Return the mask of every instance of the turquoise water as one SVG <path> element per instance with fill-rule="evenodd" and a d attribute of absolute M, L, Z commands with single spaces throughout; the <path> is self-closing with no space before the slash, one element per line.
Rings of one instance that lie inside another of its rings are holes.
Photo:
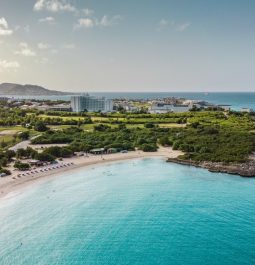
<path fill-rule="evenodd" d="M 221 264 L 255 264 L 255 179 L 246 179 L 236 176 L 210 173 L 206 170 L 166 163 L 159 158 L 128 161 L 82 169 L 62 176 L 38 185 L 34 185 L 24 193 L 0 202 L 0 265 L 69 264 L 183 264 Z"/>

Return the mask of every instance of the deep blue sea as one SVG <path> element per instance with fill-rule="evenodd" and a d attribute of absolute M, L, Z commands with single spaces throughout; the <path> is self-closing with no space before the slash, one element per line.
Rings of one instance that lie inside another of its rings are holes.
<path fill-rule="evenodd" d="M 220 105 L 221 104 L 231 105 L 233 110 L 239 110 L 242 108 L 250 108 L 255 109 L 255 92 L 248 92 L 216 93 L 205 93 L 193 92 L 195 93 L 187 92 L 157 92 L 153 93 L 149 92 L 138 93 L 128 92 L 124 93 L 108 92 L 97 93 L 89 92 L 90 95 L 99 96 L 103 96 L 112 99 L 117 98 L 140 99 L 151 99 L 169 97 L 176 97 L 189 99 L 209 101 L 207 102 L 216 104 Z M 43 99 L 57 99 L 70 100 L 70 96 L 53 96 L 47 97 L 43 96 L 36 98 Z M 30 98 L 28 97 L 22 97 L 25 98 Z M 19 96 L 18 98 L 23 98 Z"/>
<path fill-rule="evenodd" d="M 255 264 L 255 179 L 242 178 L 238 176 L 211 173 L 206 170 L 169 163 L 159 158 L 146 159 L 121 162 L 80 169 L 30 187 L 24 192 L 10 198 L 0 200 L 0 265 L 51 265 L 55 264 L 68 265 L 90 264 L 95 265 L 173 264 L 180 265 L 251 265 Z"/>

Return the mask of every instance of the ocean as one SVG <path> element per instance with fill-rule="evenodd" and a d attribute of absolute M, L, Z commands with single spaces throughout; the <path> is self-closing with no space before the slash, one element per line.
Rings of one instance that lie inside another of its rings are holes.
<path fill-rule="evenodd" d="M 198 168 L 167 163 L 163 159 L 155 158 L 125 161 L 104 165 L 94 166 L 64 173 L 60 176 L 39 184 L 32 185 L 23 193 L 0 201 L 0 264 L 7 265 L 55 264 L 68 265 L 90 264 L 95 265 L 173 264 L 178 265 L 223 265 L 250 265 L 255 264 L 255 208 L 254 204 L 255 196 L 255 180 L 232 175 L 213 173 Z"/>
<path fill-rule="evenodd" d="M 239 110 L 243 108 L 248 108 L 255 109 L 255 92 L 236 92 L 228 93 L 224 92 L 220 93 L 205 93 L 193 92 L 195 93 L 189 92 L 157 92 L 153 93 L 149 92 L 138 93 L 128 92 L 124 93 L 110 92 L 99 92 L 95 93 L 93 92 L 89 92 L 90 95 L 99 96 L 99 97 L 103 96 L 112 99 L 118 98 L 137 99 L 151 99 L 169 97 L 176 97 L 189 99 L 200 100 L 208 101 L 208 102 L 216 104 L 220 104 L 231 105 L 233 110 Z M 18 96 L 15 98 L 29 98 L 46 99 L 50 99 L 54 100 L 59 99 L 66 100 L 70 100 L 70 96 L 56 96 L 24 97 Z"/>

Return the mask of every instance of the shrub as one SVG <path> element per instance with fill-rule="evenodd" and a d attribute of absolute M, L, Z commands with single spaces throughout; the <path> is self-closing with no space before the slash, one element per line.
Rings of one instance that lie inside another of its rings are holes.
<path fill-rule="evenodd" d="M 10 171 L 6 169 L 0 168 L 0 174 L 5 173 L 3 174 L 10 175 L 11 175 L 11 172 Z"/>
<path fill-rule="evenodd" d="M 29 131 L 23 131 L 25 132 L 21 132 L 18 136 L 21 140 L 28 140 L 29 138 Z"/>
<path fill-rule="evenodd" d="M 144 126 L 146 128 L 154 128 L 156 126 L 152 123 L 145 123 Z"/>
<path fill-rule="evenodd" d="M 157 146 L 152 144 L 145 144 L 141 146 L 141 150 L 144 152 L 156 152 L 157 150 Z"/>
<path fill-rule="evenodd" d="M 16 163 L 15 161 L 14 168 L 17 168 L 19 170 L 26 170 L 30 169 L 30 165 L 26 163 L 23 163 L 19 161 L 17 161 Z"/>
<path fill-rule="evenodd" d="M 159 139 L 159 144 L 163 146 L 171 146 L 172 144 L 172 140 L 171 142 L 168 136 L 164 136 Z"/>
<path fill-rule="evenodd" d="M 48 130 L 48 128 L 44 123 L 43 121 L 38 121 L 35 123 L 34 130 L 41 132 L 44 132 Z"/>
<path fill-rule="evenodd" d="M 38 153 L 36 157 L 36 159 L 37 159 L 44 162 L 51 162 L 55 161 L 55 157 L 49 154 L 45 153 Z"/>

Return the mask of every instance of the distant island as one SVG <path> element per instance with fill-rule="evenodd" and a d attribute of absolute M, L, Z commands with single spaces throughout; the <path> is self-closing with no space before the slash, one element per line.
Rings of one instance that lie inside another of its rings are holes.
<path fill-rule="evenodd" d="M 12 83 L 4 83 L 0 84 L 0 95 L 15 96 L 25 96 L 23 95 L 30 96 L 50 96 L 69 95 L 73 94 L 75 93 L 67 92 L 63 92 L 54 90 L 50 90 L 40 86 L 27 84 L 25 85 L 18 84 Z"/>

